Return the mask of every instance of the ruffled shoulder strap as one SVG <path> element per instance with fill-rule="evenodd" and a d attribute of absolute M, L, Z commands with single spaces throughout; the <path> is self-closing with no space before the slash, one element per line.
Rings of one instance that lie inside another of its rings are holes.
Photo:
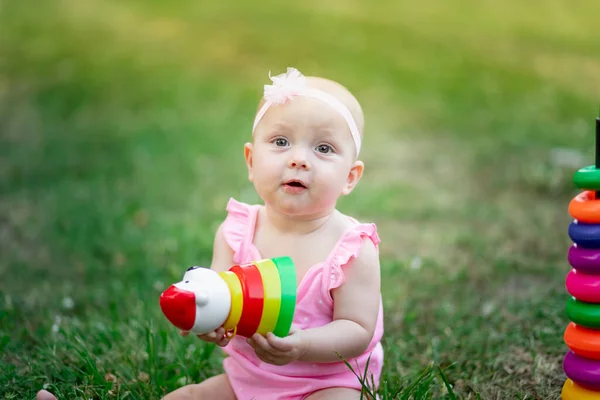
<path fill-rule="evenodd" d="M 256 218 L 258 212 L 259 206 L 242 203 L 230 197 L 226 209 L 228 213 L 222 225 L 222 229 L 225 241 L 231 248 L 234 252 L 233 262 L 240 263 L 244 259 L 246 254 L 249 250 L 255 228 Z"/>
<path fill-rule="evenodd" d="M 347 264 L 354 258 L 358 257 L 365 239 L 372 241 L 377 251 L 381 241 L 377 233 L 377 229 L 375 223 L 358 223 L 346 231 L 341 237 L 329 258 L 327 265 L 329 269 L 325 275 L 327 289 L 328 291 L 340 286 L 344 281 L 343 266 Z"/>

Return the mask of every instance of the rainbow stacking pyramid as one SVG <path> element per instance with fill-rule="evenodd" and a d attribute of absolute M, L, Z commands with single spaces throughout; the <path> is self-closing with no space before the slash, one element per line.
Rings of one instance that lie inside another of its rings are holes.
<path fill-rule="evenodd" d="M 564 400 L 585 400 L 600 399 L 600 158 L 600 119 L 596 119 L 596 165 L 582 168 L 576 172 L 573 179 L 576 187 L 583 190 L 569 203 L 569 213 L 574 219 L 569 228 L 569 236 L 573 242 L 568 252 L 568 259 L 572 268 L 566 277 L 566 289 L 572 297 L 567 301 L 566 312 L 570 321 L 564 333 L 564 340 L 569 349 L 563 360 L 563 368 L 567 378 L 560 397 Z"/>
<path fill-rule="evenodd" d="M 217 272 L 211 269 L 196 266 L 188 268 L 182 280 L 169 286 L 160 296 L 159 304 L 166 318 L 179 329 L 196 334 L 203 334 L 211 332 L 223 326 L 230 338 L 236 335 L 250 337 L 257 332 L 264 335 L 271 332 L 280 337 L 284 337 L 289 334 L 296 307 L 296 269 L 290 257 L 277 257 L 234 266 L 227 271 Z"/>

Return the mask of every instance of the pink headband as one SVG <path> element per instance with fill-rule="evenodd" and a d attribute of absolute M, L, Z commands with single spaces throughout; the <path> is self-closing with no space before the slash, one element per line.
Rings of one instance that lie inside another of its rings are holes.
<path fill-rule="evenodd" d="M 253 127 L 253 132 L 260 121 L 270 106 L 275 104 L 285 104 L 288 100 L 292 100 L 293 96 L 304 96 L 314 98 L 322 101 L 327 104 L 339 113 L 346 120 L 356 147 L 356 156 L 358 156 L 361 145 L 361 139 L 360 134 L 354 119 L 349 109 L 340 101 L 335 97 L 318 89 L 309 87 L 306 83 L 305 77 L 296 68 L 287 68 L 287 73 L 271 77 L 269 72 L 269 77 L 274 84 L 264 86 L 264 95 L 265 103 L 259 111 L 256 116 Z"/>

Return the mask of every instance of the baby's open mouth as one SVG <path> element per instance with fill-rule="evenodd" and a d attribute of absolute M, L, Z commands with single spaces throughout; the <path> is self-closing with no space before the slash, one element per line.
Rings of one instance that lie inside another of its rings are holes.
<path fill-rule="evenodd" d="M 302 188 L 306 188 L 306 186 L 300 181 L 294 180 L 290 180 L 292 181 L 285 182 L 284 185 L 286 186 Z"/>

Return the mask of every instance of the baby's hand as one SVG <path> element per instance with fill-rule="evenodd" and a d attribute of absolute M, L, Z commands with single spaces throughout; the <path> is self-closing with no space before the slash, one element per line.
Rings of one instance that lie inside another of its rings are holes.
<path fill-rule="evenodd" d="M 275 365 L 284 365 L 299 359 L 306 351 L 306 346 L 301 339 L 301 335 L 296 335 L 297 331 L 292 331 L 290 335 L 283 338 L 279 338 L 270 331 L 265 337 L 257 333 L 248 339 L 248 343 L 253 347 L 257 356 L 263 361 Z"/>
<path fill-rule="evenodd" d="M 207 342 L 215 343 L 220 346 L 223 347 L 227 346 L 231 338 L 231 337 L 227 335 L 224 329 L 221 327 L 214 331 L 205 334 L 201 334 L 195 335 L 199 338 Z M 183 336 L 189 335 L 189 332 L 187 331 L 180 330 L 180 334 Z"/>

